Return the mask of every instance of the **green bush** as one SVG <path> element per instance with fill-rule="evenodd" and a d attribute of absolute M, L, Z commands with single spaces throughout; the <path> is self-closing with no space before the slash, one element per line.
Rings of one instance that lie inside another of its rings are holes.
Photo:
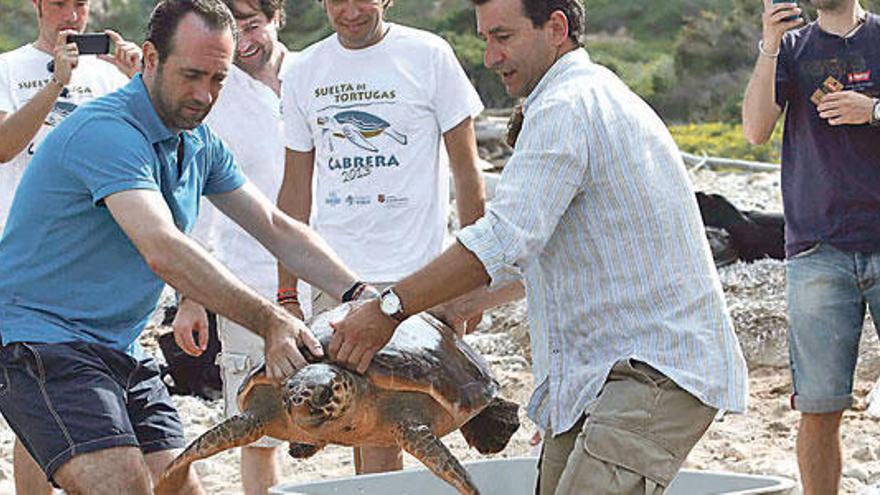
<path fill-rule="evenodd" d="M 674 125 L 669 128 L 672 135 L 681 150 L 687 152 L 699 155 L 704 153 L 710 156 L 773 163 L 779 163 L 781 146 L 782 124 L 777 125 L 771 138 L 767 143 L 758 146 L 749 144 L 744 137 L 741 125 L 728 123 L 705 123 L 697 124 Z"/>

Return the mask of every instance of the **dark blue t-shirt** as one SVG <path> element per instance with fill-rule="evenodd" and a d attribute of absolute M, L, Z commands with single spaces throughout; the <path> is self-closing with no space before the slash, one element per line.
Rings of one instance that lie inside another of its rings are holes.
<path fill-rule="evenodd" d="M 845 90 L 858 92 L 873 97 L 880 95 L 880 18 L 870 13 L 865 23 L 854 35 L 846 39 L 822 31 L 816 22 L 786 34 L 783 40 L 777 68 L 776 99 L 781 108 L 787 108 L 782 147 L 782 188 L 786 225 L 786 252 L 789 257 L 819 242 L 826 242 L 842 250 L 853 252 L 880 252 L 880 128 L 867 125 L 832 126 L 819 117 L 816 105 L 810 98 L 819 88 L 839 82 Z"/>
<path fill-rule="evenodd" d="M 162 194 L 177 227 L 188 233 L 198 213 L 200 196 L 236 190 L 246 181 L 225 145 L 204 125 L 183 133 L 183 156 L 178 160 L 178 136 L 165 127 L 155 111 L 140 75 L 123 88 L 81 107 L 49 133 L 33 157 L 15 194 L 8 222 L 0 242 L 0 336 L 4 344 L 20 341 L 50 343 L 81 341 L 101 344 L 121 351 L 136 352 L 132 345 L 154 312 L 164 283 L 151 269 L 104 205 L 104 199 L 117 192 L 138 189 L 155 190 Z"/>

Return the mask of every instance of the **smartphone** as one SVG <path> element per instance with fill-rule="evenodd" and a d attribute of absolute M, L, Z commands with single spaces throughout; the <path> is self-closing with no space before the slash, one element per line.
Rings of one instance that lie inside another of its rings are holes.
<path fill-rule="evenodd" d="M 81 34 L 69 35 L 67 39 L 67 43 L 75 43 L 80 55 L 97 54 L 107 54 L 110 50 L 110 39 L 108 35 L 104 33 L 83 33 Z"/>
<path fill-rule="evenodd" d="M 793 0 L 772 0 L 773 5 L 774 4 L 783 3 L 793 3 Z M 783 19 L 783 21 L 788 22 L 798 19 L 798 15 L 793 15 Z"/>

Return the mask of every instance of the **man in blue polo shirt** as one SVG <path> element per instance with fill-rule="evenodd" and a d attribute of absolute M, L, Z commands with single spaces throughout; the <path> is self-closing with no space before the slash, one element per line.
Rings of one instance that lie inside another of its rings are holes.
<path fill-rule="evenodd" d="M 185 235 L 193 225 L 203 195 L 262 242 L 285 266 L 333 294 L 342 295 L 357 281 L 319 237 L 281 213 L 248 182 L 221 141 L 201 123 L 215 101 L 232 61 L 236 34 L 233 16 L 220 0 L 162 0 L 153 11 L 144 48 L 144 71 L 124 88 L 80 108 L 46 137 L 20 183 L 0 245 L 0 411 L 50 480 L 69 493 L 106 493 L 151 494 L 151 477 L 157 477 L 183 442 L 181 423 L 158 374 L 156 363 L 142 353 L 135 341 L 155 309 L 165 282 L 202 304 L 264 337 L 268 375 L 278 378 L 305 364 L 297 348 L 301 343 L 317 354 L 323 351 L 303 323 L 242 284 Z M 194 475 L 187 482 L 184 493 L 202 493 Z"/>

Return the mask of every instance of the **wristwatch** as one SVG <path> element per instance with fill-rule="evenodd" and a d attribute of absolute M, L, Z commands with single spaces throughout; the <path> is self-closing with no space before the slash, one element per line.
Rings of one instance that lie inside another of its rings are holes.
<path fill-rule="evenodd" d="M 389 287 L 382 291 L 379 297 L 379 305 L 382 313 L 400 322 L 404 321 L 406 317 L 402 303 L 398 295 L 394 292 L 393 287 Z"/>
<path fill-rule="evenodd" d="M 874 103 L 872 115 L 869 124 L 872 126 L 880 126 L 880 98 L 875 98 Z"/>

